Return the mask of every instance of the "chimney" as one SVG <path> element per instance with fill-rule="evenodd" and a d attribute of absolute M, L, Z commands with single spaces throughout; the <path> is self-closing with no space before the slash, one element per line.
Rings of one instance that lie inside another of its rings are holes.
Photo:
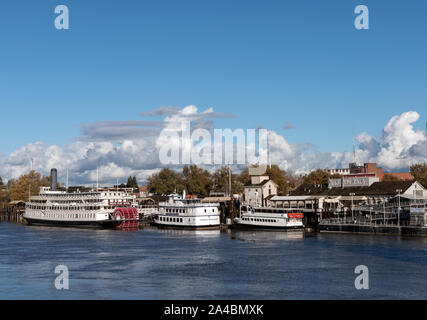
<path fill-rule="evenodd" d="M 50 182 L 50 187 L 51 191 L 57 191 L 57 169 L 53 168 L 51 169 Z"/>

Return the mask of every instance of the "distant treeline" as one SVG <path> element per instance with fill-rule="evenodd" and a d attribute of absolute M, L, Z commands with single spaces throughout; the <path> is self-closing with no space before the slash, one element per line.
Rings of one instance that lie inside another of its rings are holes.
<path fill-rule="evenodd" d="M 224 166 L 212 172 L 194 165 L 187 165 L 179 172 L 166 168 L 163 169 L 147 178 L 147 185 L 149 192 L 164 195 L 176 192 L 180 193 L 185 189 L 188 194 L 196 194 L 199 196 L 207 196 L 211 192 L 220 192 L 229 193 L 229 171 L 228 167 Z M 0 208 L 11 201 L 18 200 L 27 201 L 29 194 L 34 195 L 38 195 L 40 186 L 50 186 L 50 178 L 47 176 L 43 176 L 39 173 L 33 170 L 27 174 L 22 175 L 17 179 L 11 179 L 5 184 L 0 176 Z M 340 177 L 340 175 L 332 175 L 321 169 L 315 170 L 306 175 L 297 177 L 290 173 L 280 169 L 276 164 L 268 167 L 266 173 L 272 180 L 278 184 L 279 194 L 288 194 L 289 190 L 302 184 L 313 185 L 317 184 L 326 185 L 331 177 Z M 248 166 L 238 174 L 232 172 L 231 179 L 231 193 L 242 193 L 244 185 L 249 185 L 251 181 L 248 172 Z M 427 164 L 415 164 L 410 167 L 410 172 L 416 181 L 420 182 L 423 186 L 427 188 Z M 129 176 L 127 183 L 118 186 L 138 189 L 138 182 L 135 176 Z M 384 180 L 395 180 L 398 178 L 385 174 Z M 59 188 L 65 188 L 60 183 Z"/>

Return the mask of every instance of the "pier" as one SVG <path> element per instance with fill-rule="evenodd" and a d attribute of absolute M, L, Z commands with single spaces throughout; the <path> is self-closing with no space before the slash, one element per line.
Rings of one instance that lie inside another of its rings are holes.
<path fill-rule="evenodd" d="M 321 232 L 369 233 L 374 234 L 391 234 L 406 235 L 427 236 L 427 212 L 426 205 L 427 201 L 424 199 L 413 199 L 401 203 L 399 198 L 398 202 L 385 203 L 370 206 L 366 205 L 360 206 L 356 206 L 350 213 L 346 212 L 343 217 L 320 219 L 318 229 Z"/>

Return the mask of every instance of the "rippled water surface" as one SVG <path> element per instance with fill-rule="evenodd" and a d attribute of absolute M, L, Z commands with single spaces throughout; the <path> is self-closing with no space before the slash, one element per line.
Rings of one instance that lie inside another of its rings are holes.
<path fill-rule="evenodd" d="M 149 228 L 132 232 L 70 228 L 40 227 L 2 222 L 0 226 L 0 298 L 7 299 L 246 299 L 427 299 L 427 238 L 404 238 L 384 236 L 321 234 L 304 234 L 300 232 L 218 231 L 172 231 Z M 355 275 L 354 268 L 358 265 L 366 265 L 369 269 L 369 290 L 356 290 L 354 286 Z M 53 283 L 58 275 L 53 272 L 57 265 L 66 265 L 69 270 L 69 290 L 56 290 Z"/>

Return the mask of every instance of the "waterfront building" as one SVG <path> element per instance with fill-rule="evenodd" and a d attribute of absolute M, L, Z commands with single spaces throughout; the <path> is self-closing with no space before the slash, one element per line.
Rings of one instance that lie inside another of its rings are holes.
<path fill-rule="evenodd" d="M 374 206 L 393 201 L 398 198 L 402 199 L 423 200 L 427 200 L 427 191 L 418 181 L 386 181 L 382 182 L 375 182 L 368 186 L 336 187 L 330 188 L 325 185 L 302 185 L 287 196 L 275 196 L 270 199 L 272 206 L 293 209 L 297 209 L 305 213 L 312 213 L 318 215 L 322 213 L 330 214 L 337 213 L 349 213 L 352 208 L 358 206 Z"/>
<path fill-rule="evenodd" d="M 401 180 L 412 180 L 415 178 L 408 172 L 383 172 L 383 170 L 380 166 L 379 168 L 376 163 L 366 163 L 362 164 L 358 163 L 350 163 L 348 168 L 344 168 L 330 169 L 328 168 L 324 170 L 332 175 L 335 174 L 339 174 L 343 176 L 352 175 L 373 174 L 378 180 L 380 182 L 384 181 L 385 178 L 393 178 Z"/>
<path fill-rule="evenodd" d="M 253 167 L 249 168 L 249 174 L 251 177 L 251 184 L 244 186 L 244 199 L 245 203 L 251 206 L 267 206 L 270 204 L 269 201 L 273 196 L 277 195 L 278 189 L 278 185 L 266 174 L 267 166 L 260 166 L 258 167 Z"/>

